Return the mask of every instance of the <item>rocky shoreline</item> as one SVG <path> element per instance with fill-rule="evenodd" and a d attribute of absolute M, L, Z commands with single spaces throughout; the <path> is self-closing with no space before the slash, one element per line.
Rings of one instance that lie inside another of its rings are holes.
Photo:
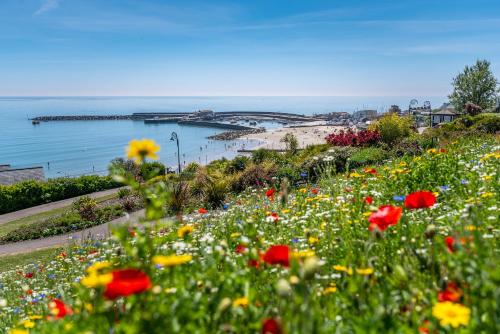
<path fill-rule="evenodd" d="M 214 135 L 207 137 L 208 139 L 213 140 L 232 140 L 237 139 L 243 136 L 261 133 L 266 132 L 265 128 L 254 128 L 256 129 L 238 130 L 232 131 L 228 131 L 215 135 Z"/>

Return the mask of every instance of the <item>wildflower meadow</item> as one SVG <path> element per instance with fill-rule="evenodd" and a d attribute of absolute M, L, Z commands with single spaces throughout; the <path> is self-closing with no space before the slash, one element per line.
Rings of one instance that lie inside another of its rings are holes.
<path fill-rule="evenodd" d="M 199 209 L 174 219 L 165 219 L 160 207 L 166 192 L 162 183 L 138 184 L 122 173 L 114 177 L 147 197 L 145 220 L 139 224 L 119 226 L 110 239 L 95 240 L 58 252 L 50 262 L 27 265 L 0 274 L 0 332 L 13 334 L 44 333 L 290 333 L 500 333 L 500 287 L 499 170 L 500 146 L 493 136 L 457 140 L 415 156 L 408 156 L 338 174 L 326 170 L 315 184 L 305 182 L 297 189 L 287 188 L 286 184 L 248 190 L 230 198 L 220 210 Z M 140 165 L 146 157 L 154 157 L 159 147 L 152 141 L 133 141 L 128 155 Z"/>

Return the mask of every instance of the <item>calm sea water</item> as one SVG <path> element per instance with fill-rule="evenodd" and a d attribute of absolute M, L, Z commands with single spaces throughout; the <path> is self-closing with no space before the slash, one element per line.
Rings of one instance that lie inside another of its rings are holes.
<path fill-rule="evenodd" d="M 236 150 L 244 146 L 249 147 L 257 144 L 238 140 L 228 142 L 216 141 L 209 141 L 206 137 L 224 130 L 167 124 L 151 125 L 138 121 L 95 121 L 49 122 L 34 126 L 28 118 L 46 115 L 93 115 L 130 114 L 134 112 L 189 112 L 201 109 L 211 109 L 215 111 L 241 111 L 245 110 L 260 111 L 292 112 L 309 115 L 334 111 L 353 111 L 366 108 L 384 111 L 392 104 L 399 104 L 403 110 L 412 98 L 406 97 L 150 97 L 108 98 L 104 97 L 46 98 L 5 98 L 0 98 L 0 164 L 9 164 L 19 167 L 43 165 L 47 177 L 72 176 L 90 173 L 106 173 L 110 160 L 116 157 L 125 157 L 124 148 L 132 138 L 153 138 L 161 145 L 160 160 L 169 166 L 175 166 L 177 161 L 175 144 L 169 140 L 172 131 L 176 131 L 180 137 L 181 163 L 194 161 L 204 163 L 224 156 L 230 158 L 236 155 Z M 435 107 L 443 102 L 445 98 L 435 97 L 420 97 L 419 101 L 430 100 Z M 270 128 L 277 124 L 265 124 Z"/>

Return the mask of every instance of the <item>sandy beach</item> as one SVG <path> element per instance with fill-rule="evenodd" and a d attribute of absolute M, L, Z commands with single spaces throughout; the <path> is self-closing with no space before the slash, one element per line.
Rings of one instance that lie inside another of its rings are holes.
<path fill-rule="evenodd" d="M 257 149 L 261 148 L 277 150 L 285 149 L 285 144 L 279 141 L 288 133 L 292 133 L 298 138 L 299 148 L 303 148 L 309 145 L 312 145 L 325 143 L 325 137 L 332 132 L 346 129 L 349 127 L 327 125 L 323 123 L 308 123 L 307 125 L 295 127 L 286 127 L 270 130 L 263 133 L 253 134 L 241 137 L 242 140 L 257 140 L 262 143 L 252 149 Z"/>

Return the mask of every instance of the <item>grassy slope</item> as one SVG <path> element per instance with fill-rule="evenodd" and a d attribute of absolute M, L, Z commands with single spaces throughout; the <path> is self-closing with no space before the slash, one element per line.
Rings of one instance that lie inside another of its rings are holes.
<path fill-rule="evenodd" d="M 23 267 L 30 264 L 42 263 L 46 263 L 50 261 L 54 256 L 60 253 L 61 248 L 49 248 L 51 249 L 46 249 L 34 251 L 29 253 L 18 254 L 5 256 L 0 256 L 0 273 L 6 271 L 13 270 L 18 267 Z"/>
<path fill-rule="evenodd" d="M 38 281 L 26 281 L 36 291 L 60 293 L 66 302 L 75 305 L 75 292 L 73 282 L 84 274 L 82 262 L 109 259 L 120 263 L 120 267 L 142 267 L 151 274 L 154 284 L 162 288 L 156 293 L 145 293 L 146 304 L 133 308 L 138 299 L 130 298 L 126 311 L 116 323 L 116 309 L 99 314 L 77 314 L 71 321 L 75 333 L 97 328 L 97 332 L 105 332 L 108 317 L 116 328 L 137 332 L 147 314 L 160 313 L 149 325 L 172 333 L 180 323 L 184 332 L 218 333 L 223 325 L 238 332 L 258 332 L 262 319 L 271 316 L 281 318 L 287 333 L 348 333 L 413 333 L 428 320 L 431 331 L 442 332 L 432 313 L 437 294 L 447 281 L 457 281 L 464 293 L 462 302 L 472 310 L 472 321 L 461 333 L 495 332 L 500 323 L 496 301 L 500 300 L 500 291 L 496 288 L 500 282 L 498 207 L 498 158 L 480 159 L 493 150 L 492 139 L 486 144 L 479 140 L 471 140 L 459 146 L 453 145 L 444 153 L 427 153 L 423 157 L 398 160 L 379 168 L 376 176 L 361 172 L 327 178 L 320 181 L 320 195 L 314 195 L 307 189 L 294 193 L 284 207 L 278 201 L 269 202 L 261 192 L 242 194 L 225 214 L 216 214 L 212 217 L 196 217 L 186 222 L 195 225 L 195 231 L 183 243 L 178 239 L 175 227 L 167 227 L 154 241 L 160 253 L 170 254 L 174 251 L 193 254 L 193 261 L 172 270 L 158 271 L 136 255 L 142 243 L 140 232 L 135 242 L 126 244 L 126 252 L 132 256 L 115 256 L 116 248 L 112 243 L 89 246 L 91 250 L 99 249 L 98 254 L 88 255 L 88 249 L 77 249 L 65 259 L 55 261 L 45 268 Z M 438 192 L 438 203 L 434 208 L 405 212 L 399 224 L 388 229 L 381 235 L 374 235 L 367 230 L 367 215 L 379 205 L 387 204 L 402 205 L 396 197 L 422 188 Z M 257 253 L 277 244 L 287 244 L 296 251 L 313 251 L 322 263 L 315 276 L 305 276 L 305 264 L 293 261 L 290 269 L 263 265 L 257 270 L 247 267 L 248 259 L 258 258 Z M 13 291 L 0 292 L 0 298 L 6 298 L 13 304 L 26 305 L 18 297 L 20 290 L 17 276 L 0 277 Z M 0 316 L 0 325 L 11 326 L 27 312 L 47 314 L 45 304 L 39 303 L 27 307 L 21 314 Z M 33 332 L 58 333 L 66 332 L 64 322 L 38 324 Z M 247 308 L 229 307 L 230 311 L 219 311 L 224 298 L 234 301 L 243 295 L 250 301 Z M 447 252 L 443 240 L 444 236 L 453 236 L 468 241 L 457 245 L 456 253 Z M 278 296 L 276 286 L 282 280 L 289 282 L 296 275 L 298 283 L 290 287 L 286 295 Z M 101 303 L 83 289 L 77 290 L 84 302 Z M 243 255 L 235 254 L 234 247 L 245 242 L 250 252 Z M 362 203 L 366 195 L 374 198 L 374 208 Z M 278 213 L 281 219 L 275 223 L 267 217 L 271 211 Z M 55 280 L 44 280 L 45 275 L 65 273 Z M 341 270 L 337 265 L 352 269 L 352 274 Z"/>

